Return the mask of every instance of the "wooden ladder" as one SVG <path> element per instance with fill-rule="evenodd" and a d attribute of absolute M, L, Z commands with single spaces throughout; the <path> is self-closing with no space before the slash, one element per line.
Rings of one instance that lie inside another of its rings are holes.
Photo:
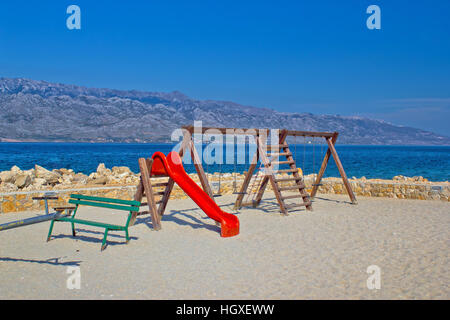
<path fill-rule="evenodd" d="M 140 181 L 137 187 L 137 190 L 133 199 L 141 202 L 140 207 L 148 206 L 149 211 L 142 211 L 134 213 L 131 218 L 130 225 L 134 224 L 138 216 L 150 214 L 154 230 L 161 230 L 161 218 L 163 215 L 168 201 L 174 185 L 174 181 L 166 175 L 151 176 L 151 168 L 153 164 L 153 159 L 138 158 L 139 166 L 141 174 Z M 155 178 L 168 178 L 168 181 L 159 181 L 153 184 L 151 180 Z M 164 187 L 165 191 L 158 191 L 154 188 L 161 188 Z M 141 201 L 145 196 L 146 202 Z M 155 197 L 161 198 L 157 201 Z"/>
<path fill-rule="evenodd" d="M 266 169 L 267 174 L 264 178 L 259 189 L 258 194 L 254 202 L 254 206 L 257 206 L 260 202 L 268 182 L 270 182 L 274 193 L 279 204 L 281 213 L 287 215 L 289 210 L 299 207 L 304 207 L 308 210 L 312 210 L 312 204 L 306 189 L 303 178 L 299 174 L 292 153 L 286 141 L 285 142 L 287 136 L 286 131 L 281 133 L 278 144 L 265 146 L 265 142 L 262 137 L 258 137 L 258 150 L 260 155 L 261 161 Z M 275 173 L 273 165 L 285 164 L 289 164 L 289 169 L 277 170 Z M 299 199 L 302 198 L 302 203 L 286 204 L 284 200 L 293 199 Z M 284 187 L 279 186 L 281 182 L 288 182 L 293 181 L 295 185 Z M 298 194 L 292 195 L 283 195 L 282 191 L 298 191 Z M 290 177 L 277 178 L 276 173 L 288 173 Z M 280 157 L 285 157 L 286 160 L 280 160 Z M 268 149 L 272 152 L 267 154 Z"/>

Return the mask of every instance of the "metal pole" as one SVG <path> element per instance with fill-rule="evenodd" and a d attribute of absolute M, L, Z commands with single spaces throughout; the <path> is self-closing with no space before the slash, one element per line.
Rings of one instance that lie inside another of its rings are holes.
<path fill-rule="evenodd" d="M 19 220 L 0 225 L 0 231 L 11 229 L 24 226 L 38 223 L 56 219 L 66 216 L 70 216 L 70 213 L 62 214 L 59 212 L 51 214 L 30 218 Z"/>

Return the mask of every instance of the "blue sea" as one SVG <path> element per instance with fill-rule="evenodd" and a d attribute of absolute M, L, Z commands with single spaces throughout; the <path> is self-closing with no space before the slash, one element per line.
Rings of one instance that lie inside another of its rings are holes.
<path fill-rule="evenodd" d="M 110 168 L 114 166 L 127 166 L 134 172 L 138 172 L 138 157 L 150 157 L 156 151 L 160 151 L 166 154 L 173 150 L 175 145 L 169 144 L 100 144 L 78 143 L 0 143 L 0 171 L 8 170 L 15 164 L 23 170 L 32 169 L 36 163 L 50 170 L 61 168 L 66 168 L 87 174 L 95 171 L 99 163 L 105 163 L 106 167 Z M 359 177 L 389 179 L 396 175 L 413 176 L 422 176 L 432 181 L 450 181 L 450 147 L 446 146 L 369 146 L 337 145 L 336 148 L 348 177 Z M 291 150 L 295 155 L 297 166 L 302 168 L 305 174 L 318 172 L 326 150 L 324 146 L 300 145 L 290 145 Z M 246 163 L 234 164 L 204 164 L 204 168 L 209 172 L 243 172 L 249 168 L 249 149 L 247 145 L 246 154 Z M 331 158 L 325 176 L 339 176 L 338 169 Z M 194 172 L 195 170 L 192 164 L 185 164 L 186 172 Z M 224 148 L 223 158 L 228 157 Z"/>

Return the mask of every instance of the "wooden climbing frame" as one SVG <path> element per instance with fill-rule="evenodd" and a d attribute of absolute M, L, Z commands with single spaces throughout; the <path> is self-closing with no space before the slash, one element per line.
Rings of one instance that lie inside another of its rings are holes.
<path fill-rule="evenodd" d="M 223 128 L 184 126 L 185 133 L 182 145 L 189 145 L 196 170 L 200 178 L 203 188 L 208 194 L 213 195 L 194 145 L 192 138 L 194 134 L 201 135 L 219 133 L 225 135 L 229 134 L 236 135 L 250 135 L 254 137 L 257 147 L 251 163 L 249 169 L 246 174 L 235 203 L 235 209 L 248 205 L 258 206 L 260 203 L 265 190 L 269 182 L 271 185 L 280 206 L 280 210 L 283 214 L 287 214 L 288 210 L 300 206 L 305 206 L 307 210 L 312 210 L 312 205 L 310 199 L 315 197 L 322 180 L 324 173 L 330 158 L 332 156 L 338 169 L 352 204 L 356 204 L 357 201 L 350 184 L 335 147 L 338 135 L 338 132 L 323 132 L 301 131 L 283 129 L 279 129 L 279 141 L 271 145 L 267 145 L 267 139 L 270 129 L 235 128 Z M 299 173 L 292 153 L 286 140 L 290 136 L 298 136 L 320 138 L 325 138 L 328 148 L 312 188 L 311 195 L 307 193 L 303 178 Z M 257 166 L 258 160 L 264 165 L 265 173 L 261 181 L 257 184 L 258 188 L 255 199 L 248 203 L 243 202 L 244 198 L 246 194 Z M 272 169 L 274 164 L 288 164 L 290 169 L 274 171 Z M 301 198 L 303 202 L 287 205 L 284 200 L 290 199 Z M 283 196 L 282 191 L 292 191 L 299 190 L 299 195 L 291 195 Z M 280 187 L 279 183 L 289 181 L 295 182 L 293 186 L 284 187 Z M 285 178 L 277 178 L 276 173 L 287 173 L 292 176 Z M 283 155 L 287 160 L 279 160 Z"/>
<path fill-rule="evenodd" d="M 281 214 L 287 214 L 291 208 L 303 206 L 308 210 L 312 210 L 311 198 L 315 197 L 331 155 L 336 164 L 350 199 L 354 205 L 357 201 L 335 148 L 338 132 L 319 132 L 287 130 L 283 129 L 279 130 L 278 140 L 275 144 L 267 145 L 267 139 L 270 129 L 232 128 L 223 128 L 183 126 L 183 139 L 178 152 L 182 159 L 185 153 L 189 152 L 202 187 L 205 192 L 214 200 L 213 193 L 204 170 L 201 159 L 195 147 L 194 135 L 215 134 L 225 134 L 253 136 L 257 145 L 256 151 L 239 192 L 235 204 L 235 210 L 247 205 L 258 206 L 260 203 L 268 183 L 270 183 L 280 207 Z M 134 225 L 137 215 L 150 214 L 154 230 L 161 230 L 161 220 L 174 185 L 174 181 L 169 177 L 167 182 L 158 182 L 152 185 L 152 179 L 162 177 L 161 175 L 151 176 L 152 159 L 139 158 L 139 165 L 141 177 L 134 199 L 141 202 L 141 206 L 148 206 L 148 211 L 134 212 L 129 225 Z M 325 138 L 328 148 L 317 176 L 310 195 L 307 193 L 303 178 L 299 173 L 292 153 L 286 140 L 290 136 L 299 136 Z M 264 173 L 261 177 L 255 197 L 250 203 L 243 202 L 259 160 L 264 166 Z M 289 164 L 289 169 L 273 171 L 274 164 Z M 301 203 L 286 204 L 284 200 L 297 198 L 301 199 Z M 281 187 L 279 183 L 290 181 L 294 182 L 294 186 Z M 276 173 L 287 173 L 292 175 L 286 178 L 278 178 Z M 283 191 L 297 191 L 300 193 L 293 195 L 282 195 Z M 164 191 L 154 191 L 159 187 L 165 187 Z M 142 202 L 143 197 L 147 197 L 147 202 Z M 284 156 L 286 160 L 279 159 Z M 156 200 L 157 195 L 160 199 Z"/>
<path fill-rule="evenodd" d="M 309 198 L 313 199 L 316 195 L 331 155 L 332 155 L 340 174 L 352 204 L 357 204 L 357 201 L 337 152 L 335 148 L 335 144 L 338 136 L 338 132 L 320 132 L 300 131 L 281 129 L 279 135 L 280 139 L 278 145 L 268 147 L 272 149 L 277 147 L 280 151 L 276 153 L 267 154 L 266 143 L 260 138 L 268 135 L 260 135 L 257 140 L 258 147 L 251 165 L 246 175 L 238 197 L 235 204 L 236 209 L 246 205 L 258 206 L 268 182 L 270 181 L 282 213 L 286 215 L 289 209 L 300 206 L 305 206 L 307 210 L 311 210 L 312 208 Z M 310 196 L 307 196 L 303 179 L 299 174 L 292 153 L 286 140 L 288 136 L 318 137 L 326 140 L 328 148 L 323 160 L 320 170 L 313 184 Z M 265 176 L 261 183 L 255 200 L 250 203 L 242 203 L 243 199 L 256 167 L 259 158 L 263 164 L 265 168 L 270 167 L 274 164 L 289 164 L 290 169 L 277 171 Z M 293 198 L 302 198 L 303 202 L 290 205 L 285 205 L 284 200 Z M 283 196 L 280 192 L 286 190 L 299 190 L 300 195 L 293 195 Z M 268 155 L 277 157 L 282 156 L 286 156 L 286 161 L 273 161 L 268 159 Z M 277 182 L 284 182 L 295 181 L 295 185 L 288 187 L 280 187 Z M 283 178 L 277 178 L 274 173 L 285 173 L 292 174 L 293 177 Z"/>

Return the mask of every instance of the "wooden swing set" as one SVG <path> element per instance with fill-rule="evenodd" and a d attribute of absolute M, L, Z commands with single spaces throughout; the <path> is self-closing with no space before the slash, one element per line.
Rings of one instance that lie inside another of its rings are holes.
<path fill-rule="evenodd" d="M 256 151 L 245 175 L 244 180 L 238 192 L 234 191 L 237 196 L 234 207 L 236 209 L 250 205 L 256 208 L 260 203 L 268 184 L 270 183 L 282 214 L 288 214 L 289 210 L 298 207 L 304 207 L 308 210 L 312 210 L 312 203 L 311 199 L 315 198 L 330 158 L 333 157 L 342 179 L 352 204 L 358 204 L 335 147 L 338 136 L 338 132 L 316 132 L 281 129 L 277 137 L 278 141 L 268 141 L 269 129 L 222 128 L 183 126 L 183 139 L 178 152 L 182 158 L 185 153 L 189 152 L 203 190 L 213 199 L 219 193 L 213 193 L 199 155 L 195 146 L 194 137 L 211 134 L 234 135 L 232 136 L 243 135 L 252 137 L 256 144 Z M 167 182 L 152 183 L 153 178 L 161 178 L 162 176 L 151 176 L 152 159 L 139 158 L 141 177 L 134 200 L 140 202 L 142 206 L 148 206 L 148 211 L 133 213 L 130 224 L 133 225 L 138 215 L 151 214 L 153 228 L 158 231 L 161 227 L 161 220 L 174 185 L 174 181 L 169 177 Z M 324 138 L 328 148 L 325 154 L 319 171 L 312 186 L 311 195 L 308 194 L 302 175 L 300 175 L 292 152 L 287 141 L 287 137 L 300 137 Z M 290 199 L 301 199 L 299 203 L 288 204 L 284 201 Z M 278 165 L 288 165 L 289 169 L 278 169 Z M 285 182 L 294 182 L 289 186 L 281 186 Z M 165 191 L 155 191 L 155 188 L 163 187 Z M 296 194 L 284 194 L 286 191 L 294 191 Z M 147 197 L 147 202 L 142 202 L 143 197 Z M 155 196 L 160 196 L 160 200 L 156 200 Z M 283 173 L 289 175 L 279 177 Z M 247 198 L 252 200 L 243 201 Z"/>

